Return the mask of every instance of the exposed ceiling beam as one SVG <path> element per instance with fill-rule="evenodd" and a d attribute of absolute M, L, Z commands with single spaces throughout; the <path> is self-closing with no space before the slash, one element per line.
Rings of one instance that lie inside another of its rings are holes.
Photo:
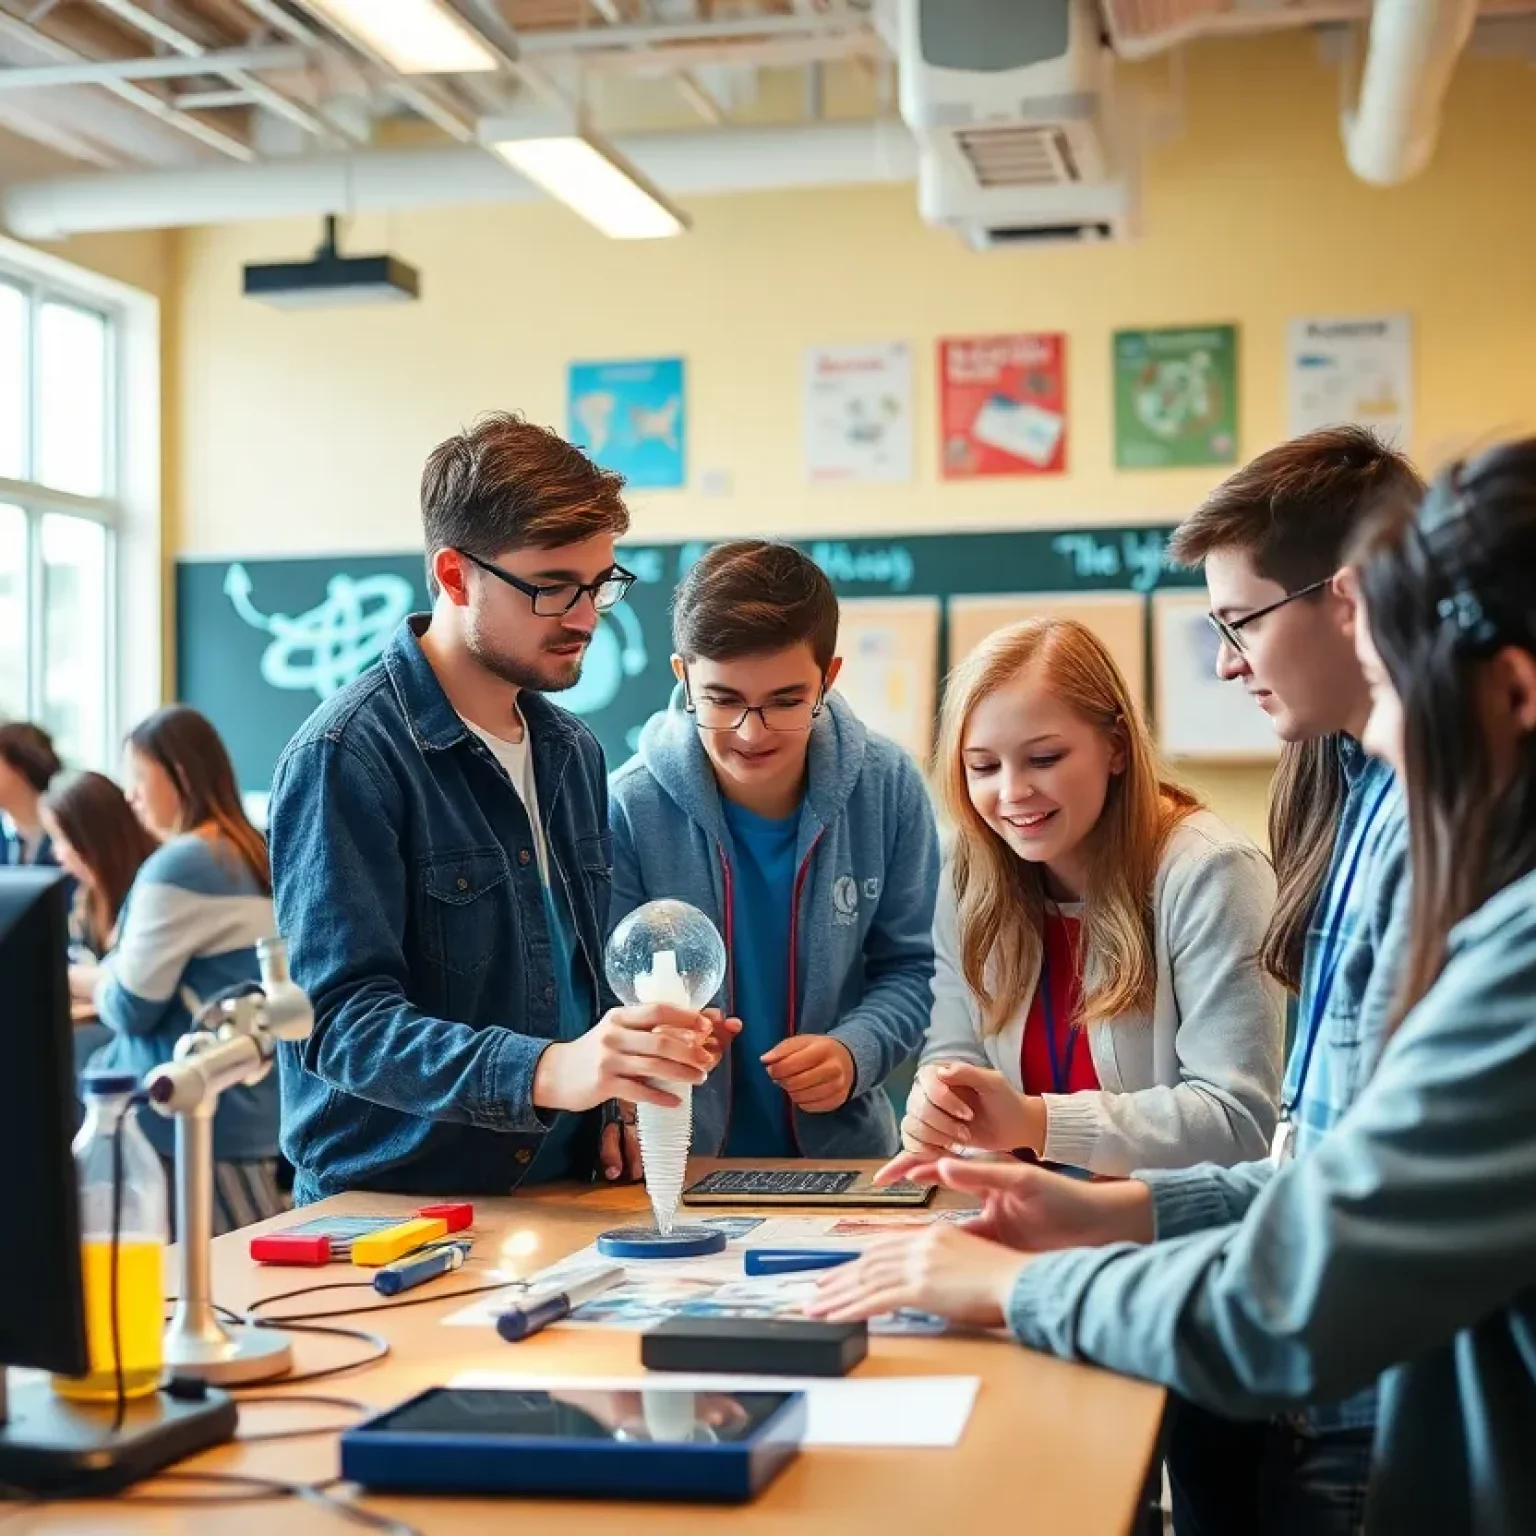
<path fill-rule="evenodd" d="M 250 96 L 242 89 L 231 87 L 224 89 L 182 93 L 173 98 L 174 105 L 181 110 L 218 110 L 252 106 Z"/>
<path fill-rule="evenodd" d="M 152 56 L 84 61 L 76 64 L 0 67 L 0 92 L 103 83 L 114 80 L 183 78 L 207 73 L 218 74 L 230 69 L 294 69 L 305 64 L 307 55 L 298 48 L 280 47 L 230 49 L 193 56 Z"/>
<path fill-rule="evenodd" d="M 319 138 L 331 139 L 336 131 L 326 121 L 284 93 L 258 79 L 245 68 L 210 70 L 226 79 L 231 86 L 244 90 L 256 104 Z M 95 0 L 95 4 L 185 58 L 206 60 L 211 50 L 177 26 L 152 13 L 136 0 Z"/>
<path fill-rule="evenodd" d="M 791 67 L 837 60 L 867 58 L 878 61 L 890 57 L 883 41 L 871 31 L 849 30 L 797 37 L 787 36 L 763 40 L 736 38 L 715 42 L 699 41 L 685 45 L 594 51 L 577 55 L 583 69 L 592 74 L 669 73 L 712 65 Z M 541 53 L 537 57 L 542 63 L 548 56 Z"/>
<path fill-rule="evenodd" d="M 768 15 L 679 22 L 657 22 L 520 33 L 521 52 L 525 57 L 657 47 L 698 42 L 711 43 L 743 39 L 775 39 L 873 32 L 867 16 L 857 13 L 835 11 L 785 15 Z"/>
<path fill-rule="evenodd" d="M 675 87 L 679 95 L 706 122 L 712 125 L 721 125 L 730 117 L 725 107 L 707 87 L 690 71 L 684 71 L 675 76 Z M 625 22 L 616 0 L 591 0 L 591 4 L 609 26 L 620 26 Z M 647 0 L 642 9 L 647 18 L 654 13 Z"/>
<path fill-rule="evenodd" d="M 177 110 L 159 95 L 130 81 L 110 80 L 103 83 L 102 88 L 154 116 L 169 126 L 231 158 L 249 163 L 257 158 L 256 152 L 248 142 L 194 116 Z M 0 12 L 0 35 L 9 36 L 56 63 L 94 62 L 77 49 L 5 12 Z"/>
<path fill-rule="evenodd" d="M 0 104 L 0 126 L 19 136 L 58 152 L 69 158 L 109 170 L 121 170 L 123 161 L 103 146 L 66 128 L 10 105 Z"/>

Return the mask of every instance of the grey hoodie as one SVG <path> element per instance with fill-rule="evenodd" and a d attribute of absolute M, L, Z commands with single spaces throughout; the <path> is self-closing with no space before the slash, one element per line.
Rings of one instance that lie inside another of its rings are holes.
<path fill-rule="evenodd" d="M 841 696 L 833 692 L 811 731 L 807 790 L 801 813 L 790 954 L 790 1034 L 829 1033 L 849 1049 L 856 1071 L 852 1097 L 836 1112 L 806 1115 L 785 1100 L 796 1147 L 810 1157 L 886 1157 L 898 1149 L 897 1121 L 882 1083 L 917 1050 L 928 1021 L 934 960 L 932 926 L 940 862 L 935 817 L 917 766 L 896 744 L 867 731 Z M 715 777 L 679 687 L 667 711 L 654 716 L 642 730 L 638 754 L 612 775 L 610 801 L 614 855 L 611 925 L 645 902 L 665 898 L 684 900 L 704 911 L 726 938 L 728 953 L 751 937 L 732 932 L 729 840 Z M 732 1076 L 728 1059 L 694 1095 L 693 1151 L 716 1156 L 727 1142 Z M 735 956 L 717 1004 L 731 1008 Z"/>

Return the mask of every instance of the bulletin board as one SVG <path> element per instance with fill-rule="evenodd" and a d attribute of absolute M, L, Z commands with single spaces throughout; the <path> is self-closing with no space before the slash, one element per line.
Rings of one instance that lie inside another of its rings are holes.
<path fill-rule="evenodd" d="M 1104 643 L 1125 678 L 1134 706 L 1145 713 L 1147 694 L 1146 606 L 1144 598 L 1136 592 L 1092 592 L 1016 594 L 1000 596 L 957 597 L 950 602 L 949 653 L 951 667 L 965 657 L 991 632 L 1024 619 L 1045 617 L 1069 619 L 1083 623 Z"/>
<path fill-rule="evenodd" d="M 845 663 L 837 687 L 867 727 L 895 741 L 923 765 L 932 752 L 937 699 L 941 600 L 934 596 L 899 599 L 852 599 L 841 602 L 838 652 Z"/>
<path fill-rule="evenodd" d="M 1219 640 L 1208 619 L 1208 603 L 1201 593 L 1155 592 L 1152 601 L 1156 695 L 1156 721 L 1159 746 L 1166 757 L 1222 763 L 1271 763 L 1279 759 L 1280 745 L 1269 717 L 1243 694 L 1239 684 L 1219 678 L 1215 672 Z"/>

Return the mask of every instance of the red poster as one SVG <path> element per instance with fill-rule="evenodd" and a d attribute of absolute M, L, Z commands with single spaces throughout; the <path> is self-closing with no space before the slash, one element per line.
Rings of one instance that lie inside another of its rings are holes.
<path fill-rule="evenodd" d="M 1061 474 L 1066 468 L 1065 334 L 1043 333 L 947 339 L 939 343 L 939 363 L 943 477 L 953 479 L 1000 475 Z"/>

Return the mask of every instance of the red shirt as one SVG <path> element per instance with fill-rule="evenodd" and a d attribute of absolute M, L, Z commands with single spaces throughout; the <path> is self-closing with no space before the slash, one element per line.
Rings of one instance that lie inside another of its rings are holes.
<path fill-rule="evenodd" d="M 1079 940 L 1080 919 L 1051 912 L 1045 918 L 1043 971 L 1026 1020 L 1021 1049 L 1021 1078 L 1025 1094 L 1094 1091 L 1101 1087 L 1094 1067 L 1086 1031 L 1072 1027 L 1078 1016 L 1082 998 L 1082 974 Z M 1048 1025 L 1054 1019 L 1054 1066 Z M 1065 1081 L 1058 1086 L 1057 1069 L 1065 1073 Z M 1048 988 L 1050 1001 L 1049 1010 L 1045 1001 Z"/>

